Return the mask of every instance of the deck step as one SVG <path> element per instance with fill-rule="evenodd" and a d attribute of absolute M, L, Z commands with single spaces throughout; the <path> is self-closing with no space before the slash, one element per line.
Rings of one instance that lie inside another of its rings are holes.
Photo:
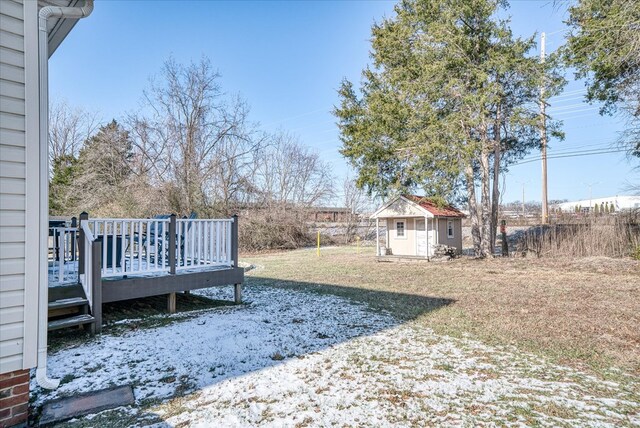
<path fill-rule="evenodd" d="M 69 298 L 57 300 L 48 303 L 48 308 L 50 311 L 59 309 L 88 305 L 88 300 L 84 298 L 80 297 L 72 297 L 74 298 Z"/>
<path fill-rule="evenodd" d="M 93 323 L 95 320 L 93 316 L 84 314 L 72 317 L 51 321 L 48 324 L 48 330 L 55 330 L 59 329 Z"/>

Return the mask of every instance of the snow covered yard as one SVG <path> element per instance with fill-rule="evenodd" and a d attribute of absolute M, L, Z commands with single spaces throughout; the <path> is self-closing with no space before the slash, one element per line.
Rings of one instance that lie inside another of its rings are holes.
<path fill-rule="evenodd" d="M 35 405 L 56 397 L 80 393 L 115 385 L 134 384 L 136 407 L 122 408 L 68 422 L 78 426 L 154 426 L 159 427 L 208 426 L 347 426 L 502 425 L 537 424 L 545 426 L 619 426 L 640 424 L 638 389 L 626 390 L 613 381 L 606 382 L 571 368 L 558 366 L 508 347 L 489 347 L 470 339 L 455 339 L 439 335 L 416 322 L 403 323 L 388 313 L 371 311 L 366 305 L 330 295 L 260 286 L 256 279 L 245 290 L 247 306 L 225 307 L 173 316 L 176 322 L 150 329 L 136 329 L 136 320 L 121 323 L 125 332 L 107 333 L 89 342 L 54 352 L 49 359 L 50 373 L 64 380 L 59 390 L 51 392 L 37 390 Z M 215 298 L 231 298 L 231 288 L 201 289 L 200 294 Z"/>

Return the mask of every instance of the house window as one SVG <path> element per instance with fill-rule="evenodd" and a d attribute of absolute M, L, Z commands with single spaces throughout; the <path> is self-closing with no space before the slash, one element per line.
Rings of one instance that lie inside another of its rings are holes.
<path fill-rule="evenodd" d="M 454 238 L 454 228 L 453 223 L 455 223 L 451 220 L 448 220 L 447 223 L 447 237 L 450 239 Z"/>
<path fill-rule="evenodd" d="M 397 221 L 396 224 L 396 236 L 399 238 L 404 238 L 405 236 L 405 222 L 404 220 L 402 221 Z"/>

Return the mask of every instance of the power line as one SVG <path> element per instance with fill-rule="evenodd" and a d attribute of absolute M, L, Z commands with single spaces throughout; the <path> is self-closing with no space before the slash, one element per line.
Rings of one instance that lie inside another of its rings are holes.
<path fill-rule="evenodd" d="M 586 92 L 586 89 L 582 88 L 582 89 L 575 90 L 563 92 L 560 94 L 550 98 L 551 99 L 559 98 L 562 97 L 570 95 L 574 95 L 580 93 Z"/>
<path fill-rule="evenodd" d="M 577 148 L 566 148 L 557 149 L 549 148 L 553 155 L 561 154 L 565 154 L 572 153 L 578 151 L 582 151 L 589 146 L 589 149 L 583 151 L 597 150 L 601 150 L 608 149 L 613 147 L 613 143 L 606 143 L 608 144 L 585 145 L 581 145 L 579 149 Z"/>
<path fill-rule="evenodd" d="M 577 149 L 570 150 L 572 149 L 566 149 L 563 151 L 554 153 L 553 156 L 573 154 L 584 154 L 593 152 L 597 152 L 605 150 L 618 150 L 615 148 L 611 147 L 611 143 L 607 143 L 608 147 L 600 147 L 589 149 L 581 149 L 583 148 Z M 528 161 L 532 161 L 540 159 L 540 155 L 535 155 L 537 156 L 522 159 L 521 161 L 525 162 Z"/>
<path fill-rule="evenodd" d="M 557 116 L 569 115 L 574 113 L 578 113 L 582 112 L 589 111 L 599 110 L 599 107 L 595 106 L 586 108 L 570 110 L 566 111 L 562 111 L 555 114 Z"/>
<path fill-rule="evenodd" d="M 597 148 L 585 150 L 572 150 L 561 152 L 554 153 L 552 156 L 566 155 L 573 154 L 585 154 L 595 152 L 605 151 L 612 150 L 617 150 L 617 149 L 610 147 L 599 147 L 601 148 Z"/>
<path fill-rule="evenodd" d="M 572 116 L 568 117 L 560 118 L 560 120 L 565 121 L 579 118 L 588 117 L 593 117 L 593 113 L 589 113 L 591 114 L 585 114 L 576 116 Z M 577 129 L 590 127 L 595 126 L 603 126 L 599 124 L 593 124 L 595 125 L 579 127 L 569 128 L 570 129 Z"/>
<path fill-rule="evenodd" d="M 605 154 L 626 152 L 626 149 L 617 149 L 613 150 L 604 150 L 596 152 L 590 152 L 571 154 L 561 154 L 557 155 L 547 156 L 547 159 L 553 159 L 574 157 L 578 157 L 596 155 Z M 538 157 L 537 158 L 524 160 L 510 165 L 512 166 L 516 166 L 539 161 L 543 158 Z"/>
<path fill-rule="evenodd" d="M 549 106 L 549 110 L 557 111 L 574 109 L 577 107 L 583 108 L 588 106 L 591 107 L 587 104 L 583 103 L 576 103 L 572 104 L 559 106 Z"/>
<path fill-rule="evenodd" d="M 571 101 L 580 100 L 584 100 L 584 94 L 577 94 L 575 95 L 571 95 L 570 97 L 561 99 L 557 99 L 554 97 L 549 99 L 548 101 L 551 105 L 552 101 L 554 104 L 557 103 L 565 103 Z"/>

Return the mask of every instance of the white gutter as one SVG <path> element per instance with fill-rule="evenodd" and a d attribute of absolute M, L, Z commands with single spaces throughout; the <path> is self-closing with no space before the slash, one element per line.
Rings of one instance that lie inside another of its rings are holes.
<path fill-rule="evenodd" d="M 67 7 L 47 6 L 42 8 L 39 13 L 38 61 L 39 65 L 39 126 L 40 160 L 39 164 L 40 178 L 40 206 L 39 261 L 39 276 L 38 329 L 38 354 L 36 372 L 37 383 L 42 387 L 48 389 L 54 389 L 58 387 L 60 380 L 48 378 L 46 372 L 47 352 L 48 316 L 48 130 L 49 119 L 48 90 L 48 43 L 47 20 L 51 17 L 80 19 L 90 15 L 93 10 L 93 0 L 85 0 L 85 5 L 81 7 Z"/>

